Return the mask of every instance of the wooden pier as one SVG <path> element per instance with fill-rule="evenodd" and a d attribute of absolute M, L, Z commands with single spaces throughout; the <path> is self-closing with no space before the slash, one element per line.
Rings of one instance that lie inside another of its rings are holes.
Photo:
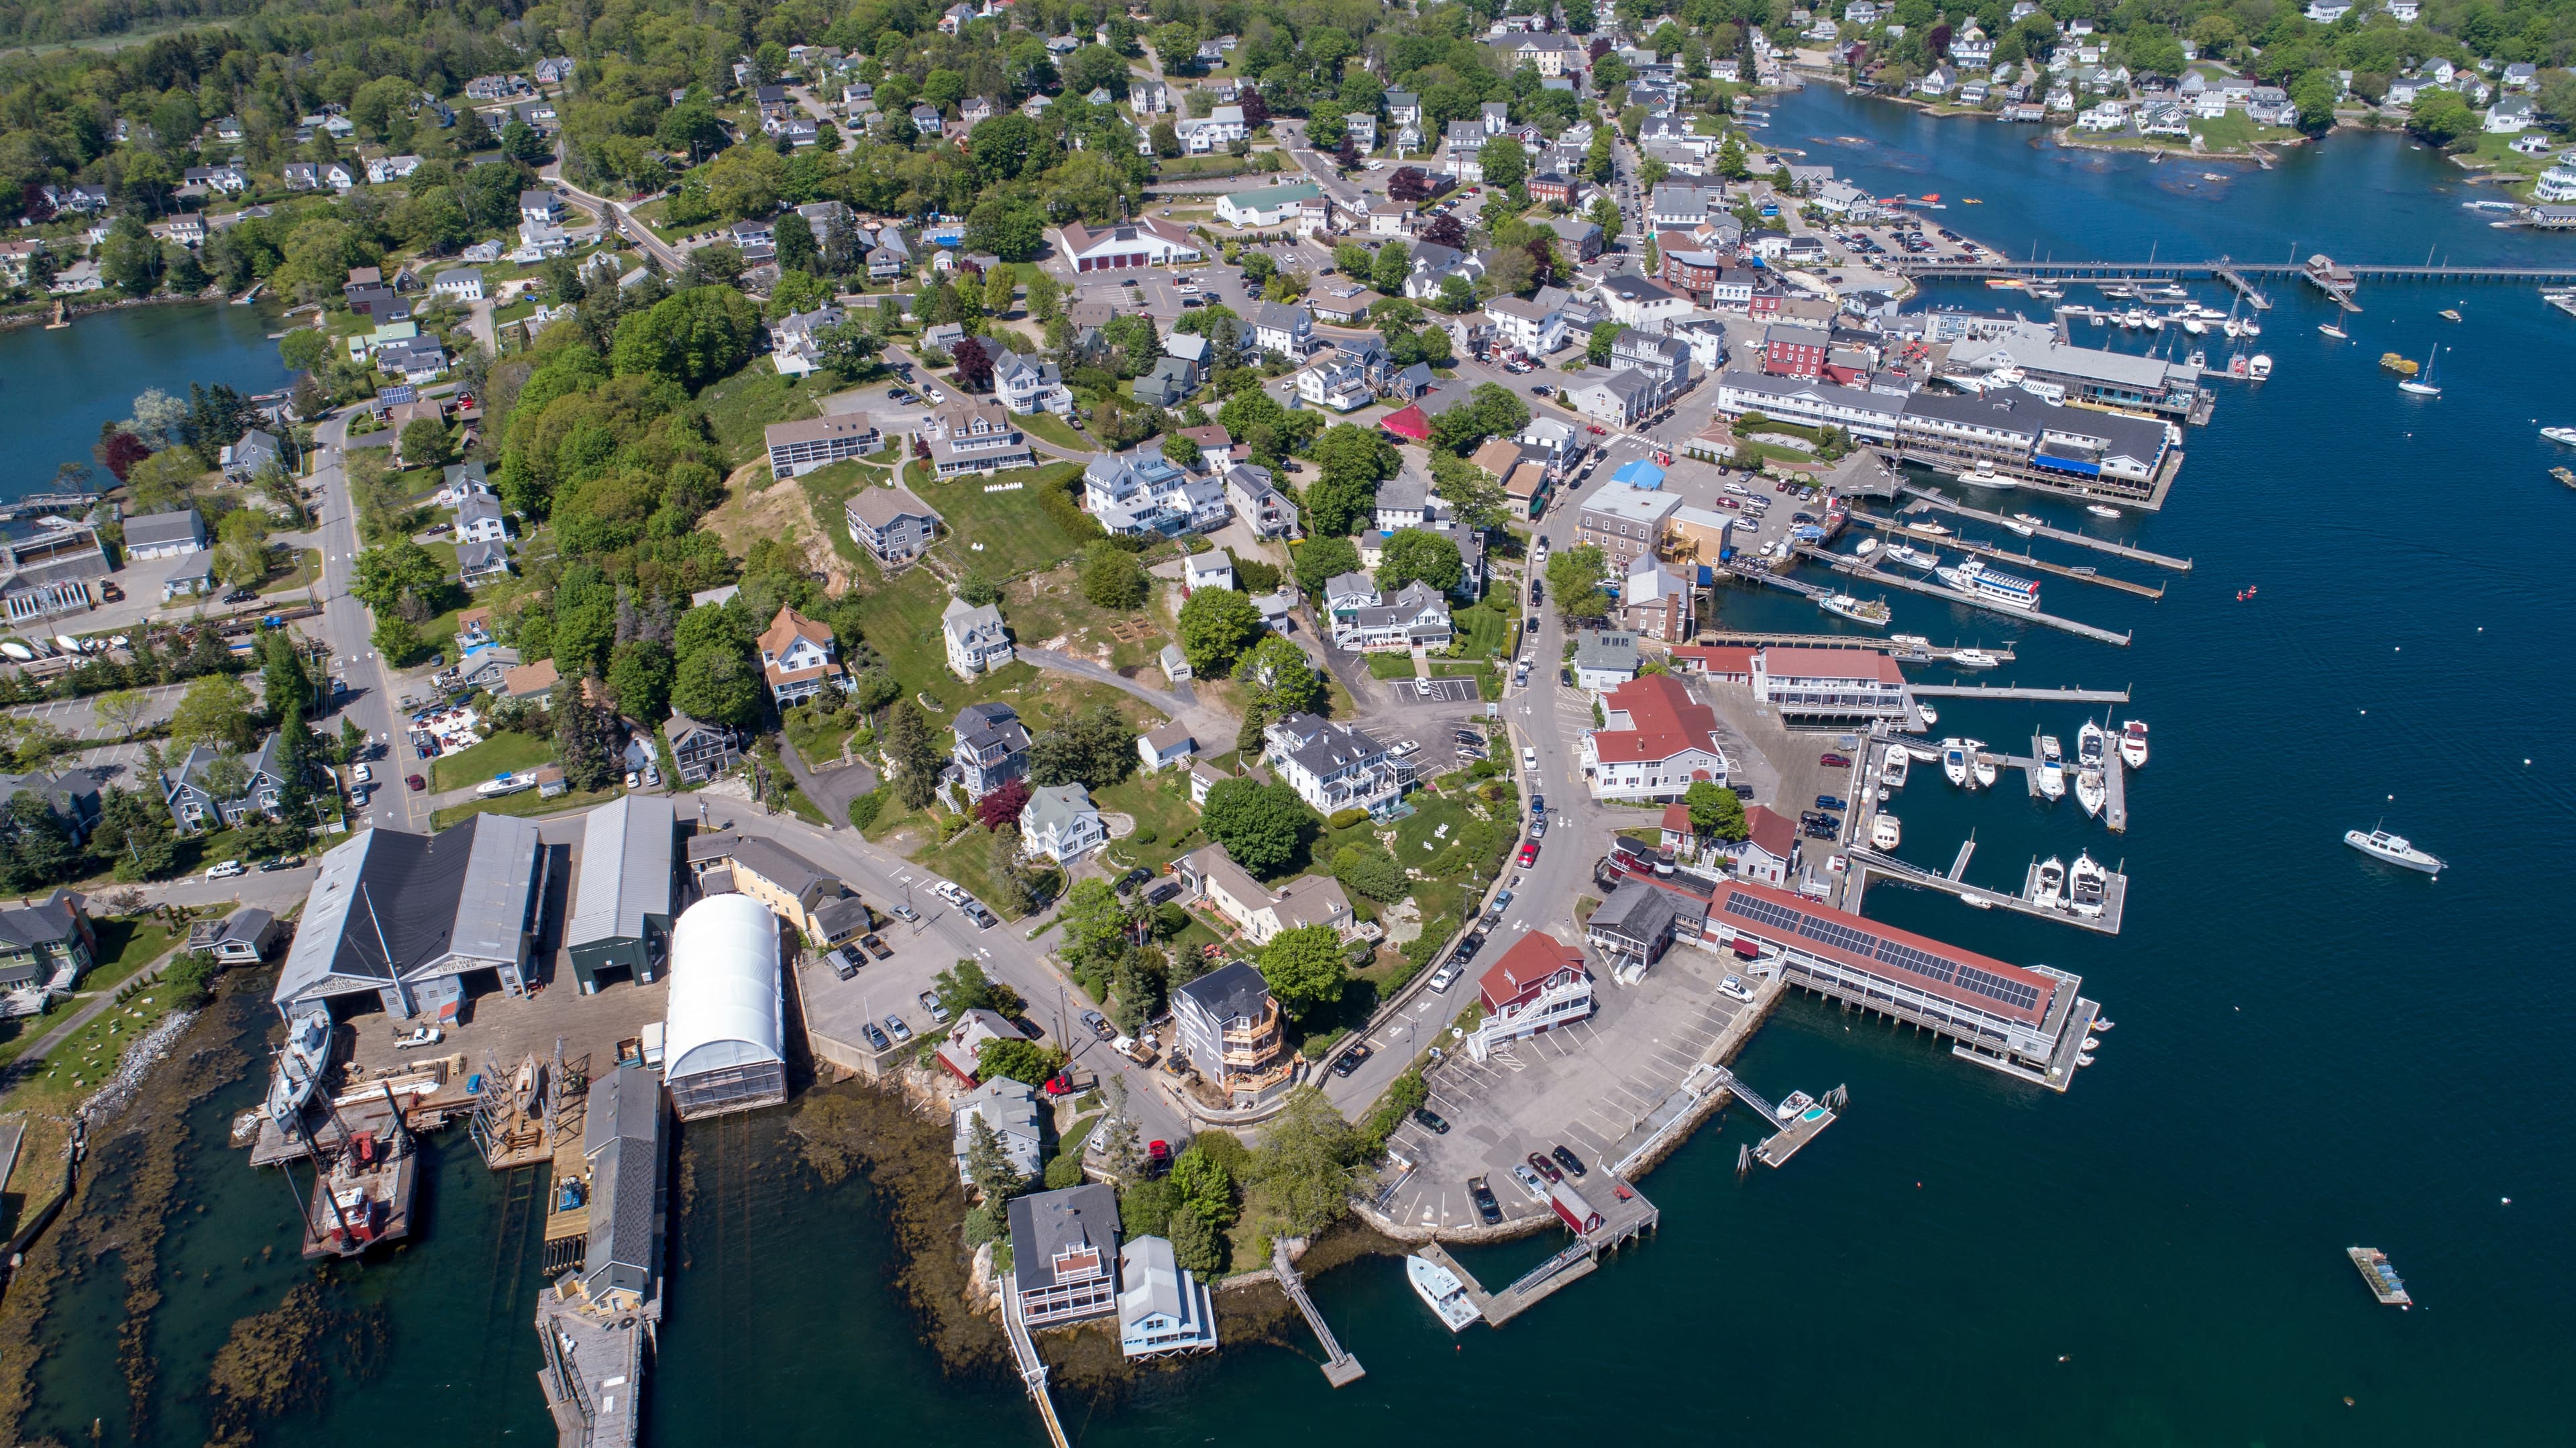
<path fill-rule="evenodd" d="M 1585 1198 L 1592 1201 L 1597 1190 L 1609 1199 L 1594 1202 L 1603 1225 L 1577 1237 L 1569 1246 L 1543 1261 L 1500 1291 L 1489 1291 L 1437 1241 L 1421 1246 L 1419 1254 L 1454 1273 L 1488 1325 L 1498 1327 L 1565 1287 L 1597 1271 L 1601 1253 L 1618 1248 L 1659 1224 L 1660 1211 L 1628 1182 L 1614 1174 L 1606 1174 L 1599 1188 L 1587 1187 Z"/>
<path fill-rule="evenodd" d="M 1038 1353 L 1021 1314 L 1018 1292 L 1005 1280 L 1002 1293 L 1004 1326 L 1019 1376 L 1039 1411 L 1053 1448 L 1070 1448 L 1068 1436 L 1054 1407 L 1048 1387 L 1048 1367 Z"/>
<path fill-rule="evenodd" d="M 2152 552 L 2088 534 L 2042 525 L 2034 528 L 2034 535 L 2090 548 L 2116 556 L 2181 572 L 2193 571 L 2193 560 Z M 2009 521 L 2003 515 L 1968 506 L 1933 490 L 1912 484 L 1901 484 L 1900 491 L 1956 516 L 1970 517 L 2002 527 Z"/>
<path fill-rule="evenodd" d="M 595 1310 L 580 1291 L 577 1279 L 567 1278 L 541 1291 L 535 1323 L 544 1350 L 539 1382 L 558 1430 L 558 1448 L 632 1448 L 638 1441 L 647 1350 L 653 1345 L 660 1309 L 658 1297 L 631 1311 L 613 1314 Z"/>
<path fill-rule="evenodd" d="M 1928 541 L 1938 546 L 1946 546 L 2020 568 L 2094 584 L 2148 598 L 2160 599 L 2165 592 L 2164 585 L 2146 585 L 2104 574 L 2092 569 L 2069 566 L 2039 559 L 2027 553 L 2007 553 L 1995 544 L 1954 535 L 1934 535 L 1897 520 L 1879 517 L 1854 508 L 1848 516 L 1855 522 Z"/>
<path fill-rule="evenodd" d="M 2036 879 L 2037 861 L 2026 869 L 2021 895 L 1971 885 L 1960 878 L 1972 843 L 1963 844 L 1961 855 L 1951 874 L 1943 875 L 1884 854 L 1862 843 L 1846 848 L 1851 883 L 1842 908 L 1857 914 L 1872 876 L 1964 898 L 1972 896 L 1999 908 L 2101 934 L 2118 935 L 2124 910 L 2127 876 L 2110 871 L 2105 891 L 2103 914 L 2088 917 L 2067 909 L 2038 906 L 2028 898 Z"/>
<path fill-rule="evenodd" d="M 1364 1370 L 1358 1360 L 1341 1347 L 1305 1288 L 1302 1278 L 1288 1256 L 1285 1243 L 1274 1238 L 1271 1264 L 1272 1272 L 1283 1291 L 1302 1313 L 1326 1354 L 1322 1370 L 1329 1383 L 1338 1389 L 1364 1376 Z"/>
<path fill-rule="evenodd" d="M 2093 702 L 2128 703 L 2131 697 L 2129 689 L 2044 688 L 1994 685 L 1928 685 L 1908 684 L 1909 691 L 1917 696 L 1943 698 L 1967 698 L 2005 701 Z"/>
<path fill-rule="evenodd" d="M 2127 822 L 2125 795 L 2125 766 L 2118 753 L 2117 739 L 2115 735 L 2106 745 L 2104 752 L 2105 804 L 2103 815 L 2106 826 L 2114 833 L 2125 833 Z"/>
<path fill-rule="evenodd" d="M 1930 580 L 1903 576 L 1876 569 L 1850 557 L 1810 547 L 1800 547 L 1799 554 L 1848 575 L 1881 585 L 1932 596 L 2006 617 L 2022 619 L 2107 644 L 2124 647 L 2131 643 L 2131 636 L 2039 611 L 2013 608 Z"/>
<path fill-rule="evenodd" d="M 2002 662 L 2013 662 L 2017 656 L 2008 644 L 1984 645 L 1957 645 L 1911 649 L 1899 647 L 1879 639 L 1848 634 L 1815 634 L 1720 630 L 1702 630 L 1692 635 L 1691 644 L 1762 647 L 1845 648 L 1887 652 L 1904 659 L 1944 661 L 1974 646 Z"/>

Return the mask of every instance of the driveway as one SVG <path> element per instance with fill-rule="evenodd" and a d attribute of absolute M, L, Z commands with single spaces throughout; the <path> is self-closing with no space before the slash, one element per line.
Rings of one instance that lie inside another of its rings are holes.
<path fill-rule="evenodd" d="M 1046 671 L 1065 674 L 1107 684 L 1145 702 L 1189 727 L 1205 748 L 1212 741 L 1231 742 L 1242 722 L 1201 703 L 1185 682 L 1176 687 L 1189 692 L 1171 692 L 1147 686 L 1105 666 L 1064 653 L 1024 646 L 1017 650 L 1018 657 Z"/>

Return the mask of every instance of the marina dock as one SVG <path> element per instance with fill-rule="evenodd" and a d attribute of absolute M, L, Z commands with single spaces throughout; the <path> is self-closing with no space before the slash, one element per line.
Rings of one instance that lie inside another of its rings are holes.
<path fill-rule="evenodd" d="M 1798 554 L 1851 576 L 1884 586 L 1924 594 L 2010 618 L 2024 619 L 2099 642 L 2125 647 L 2131 643 L 2131 636 L 2047 613 L 2015 608 L 1951 588 L 1934 580 L 1909 577 L 1880 570 L 1843 555 L 1803 546 Z M 1815 591 L 1799 585 L 1800 591 Z"/>
<path fill-rule="evenodd" d="M 1703 629 L 1691 637 L 1694 645 L 1815 648 L 1849 648 L 1887 652 L 1903 661 L 1945 661 L 1970 648 L 1978 648 L 2003 663 L 2013 662 L 2017 656 L 2009 644 L 1969 645 L 1911 648 L 1850 634 L 1778 633 Z"/>
<path fill-rule="evenodd" d="M 2037 861 L 2027 868 L 2020 895 L 1970 885 L 1959 877 L 1974 841 L 1962 846 L 1962 855 L 1952 874 L 1943 875 L 1879 852 L 1863 843 L 1849 846 L 1845 852 L 1851 866 L 1843 909 L 1857 914 L 1872 876 L 1966 898 L 1974 896 L 1992 906 L 2106 935 L 2118 935 L 2124 910 L 2127 876 L 2111 871 L 2106 888 L 2103 913 L 2097 917 L 2081 915 L 2071 910 L 2038 906 L 2028 898 L 2036 882 Z"/>
<path fill-rule="evenodd" d="M 2125 800 L 2125 778 L 2126 768 L 2115 744 L 2104 751 L 2105 803 L 2103 815 L 2106 826 L 2115 833 L 2125 833 L 2127 818 Z"/>
<path fill-rule="evenodd" d="M 1776 1106 L 1751 1089 L 1725 1067 L 1719 1067 L 1722 1083 L 1734 1098 L 1775 1129 L 1773 1134 L 1750 1149 L 1748 1159 L 1778 1169 L 1838 1118 L 1836 1106 L 1847 1099 L 1847 1092 L 1838 1086 L 1822 1103 L 1801 1091 L 1793 1093 Z"/>
<path fill-rule="evenodd" d="M 2033 529 L 2034 536 L 2090 548 L 2116 556 L 2181 572 L 2193 571 L 2193 561 L 2133 547 L 2088 534 L 2041 525 Z M 1936 491 L 1908 483 L 1900 485 L 1900 491 L 1936 508 L 1958 516 L 1974 518 L 2000 527 L 2006 526 L 2009 520 L 2003 515 L 1962 504 Z"/>
<path fill-rule="evenodd" d="M 1951 547 L 2018 568 L 2094 584 L 2153 599 L 2160 599 L 2165 591 L 2162 585 L 2150 586 L 2100 573 L 2094 569 L 2073 567 L 2039 559 L 2027 553 L 2009 553 L 1994 544 L 1952 535 L 1933 535 L 1898 520 L 1880 517 L 1855 508 L 1849 515 L 1854 522 L 1902 534 L 1942 546 Z"/>
<path fill-rule="evenodd" d="M 2129 689 L 2048 688 L 1992 685 L 1931 685 L 1909 684 L 1909 691 L 1918 697 L 1965 698 L 2005 701 L 2089 702 L 2128 703 L 2131 697 Z"/>
<path fill-rule="evenodd" d="M 1501 1291 L 1490 1291 L 1436 1241 L 1418 1247 L 1419 1254 L 1453 1272 L 1490 1326 L 1498 1327 L 1570 1284 L 1596 1271 L 1600 1254 L 1625 1244 L 1659 1224 L 1659 1210 L 1629 1183 L 1614 1174 L 1602 1181 L 1604 1201 L 1595 1203 L 1602 1225 L 1577 1237 L 1572 1244 L 1538 1264 Z M 1586 1199 L 1591 1201 L 1597 1188 L 1586 1192 Z"/>
<path fill-rule="evenodd" d="M 1301 1275 L 1289 1259 L 1285 1243 L 1274 1238 L 1271 1265 L 1272 1273 L 1284 1292 L 1305 1318 L 1326 1354 L 1322 1370 L 1329 1383 L 1337 1388 L 1358 1380 L 1366 1373 L 1358 1360 L 1341 1347 L 1318 1309 L 1305 1289 Z"/>

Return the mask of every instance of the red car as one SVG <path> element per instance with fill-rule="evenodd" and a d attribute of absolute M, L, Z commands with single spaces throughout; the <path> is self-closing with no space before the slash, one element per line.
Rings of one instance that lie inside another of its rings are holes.
<path fill-rule="evenodd" d="M 1829 752 L 1820 755 L 1820 766 L 1827 768 L 1849 768 L 1852 763 L 1851 759 L 1841 754 Z"/>
<path fill-rule="evenodd" d="M 405 782 L 410 791 L 419 792 L 425 790 L 425 782 L 422 776 L 416 773 L 405 776 Z"/>
<path fill-rule="evenodd" d="M 1598 435 L 1606 435 L 1606 428 L 1596 424 L 1588 425 L 1588 431 L 1593 434 Z"/>
<path fill-rule="evenodd" d="M 1534 839 L 1524 843 L 1517 856 L 1517 864 L 1522 867 L 1531 866 L 1538 857 L 1540 850 L 1540 843 Z"/>

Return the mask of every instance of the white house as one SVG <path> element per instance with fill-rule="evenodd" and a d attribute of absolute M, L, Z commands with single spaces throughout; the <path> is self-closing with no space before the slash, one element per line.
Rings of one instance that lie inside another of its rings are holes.
<path fill-rule="evenodd" d="M 1310 406 L 1325 408 L 1338 413 L 1347 413 L 1375 401 L 1375 392 L 1368 382 L 1364 367 L 1337 353 L 1321 359 L 1296 374 L 1299 399 Z"/>
<path fill-rule="evenodd" d="M 1154 773 L 1186 763 L 1194 756 L 1196 747 L 1194 737 L 1186 725 L 1175 721 L 1137 737 L 1136 746 L 1144 771 Z"/>
<path fill-rule="evenodd" d="M 1303 305 L 1262 302 L 1252 318 L 1255 346 L 1261 351 L 1281 353 L 1293 360 L 1303 358 L 1312 338 L 1313 318 Z"/>
<path fill-rule="evenodd" d="M 1310 714 L 1298 713 L 1270 723 L 1264 730 L 1264 760 L 1308 805 L 1327 818 L 1349 808 L 1372 810 L 1400 798 L 1402 786 L 1397 768 L 1384 747 L 1368 735 L 1348 725 L 1327 721 Z"/>
<path fill-rule="evenodd" d="M 460 544 L 473 542 L 500 541 L 507 537 L 507 529 L 499 503 L 492 495 L 481 493 L 468 493 L 460 499 L 456 507 L 456 524 L 454 541 Z"/>
<path fill-rule="evenodd" d="M 1035 1177 L 1040 1171 L 1042 1143 L 1033 1087 L 1006 1077 L 987 1081 L 957 1099 L 953 1112 L 952 1156 L 962 1185 L 974 1186 L 968 1159 L 977 1120 L 992 1131 L 1012 1171 L 1024 1179 Z"/>
<path fill-rule="evenodd" d="M 1606 278 L 1601 284 L 1596 297 L 1609 308 L 1613 317 L 1629 326 L 1660 332 L 1667 323 L 1687 315 L 1691 309 L 1691 299 L 1654 281 L 1641 277 L 1623 274 Z"/>
<path fill-rule="evenodd" d="M 1594 798 L 1642 800 L 1679 798 L 1694 781 L 1726 784 L 1729 775 L 1713 709 L 1693 698 L 1681 680 L 1667 674 L 1643 676 L 1610 692 L 1602 701 L 1606 726 L 1584 737 L 1578 746 L 1578 763 Z"/>
<path fill-rule="evenodd" d="M 2502 134 L 2518 134 L 2529 128 L 2534 122 L 2534 104 L 2528 96 L 2512 95 L 2496 101 L 2485 116 L 2483 128 L 2487 133 Z"/>
<path fill-rule="evenodd" d="M 1068 222 L 1061 230 L 1066 255 L 1077 272 L 1125 269 L 1196 262 L 1203 259 L 1203 252 L 1185 229 L 1165 219 L 1149 217 L 1096 228 Z"/>
<path fill-rule="evenodd" d="M 1240 105 L 1221 105 L 1213 108 L 1209 116 L 1202 118 L 1184 118 L 1175 122 L 1175 133 L 1185 151 L 1194 155 L 1207 154 L 1230 147 L 1234 142 L 1248 139 L 1251 132 Z"/>
<path fill-rule="evenodd" d="M 950 669 L 970 682 L 977 675 L 1012 661 L 1016 654 L 998 608 L 993 605 L 970 606 L 961 599 L 953 599 L 942 614 L 942 629 Z"/>
<path fill-rule="evenodd" d="M 485 296 L 483 273 L 478 267 L 458 267 L 439 273 L 433 280 L 431 289 L 434 296 L 450 300 L 466 302 L 480 302 Z"/>
<path fill-rule="evenodd" d="M 1485 314 L 1494 323 L 1498 340 L 1532 359 L 1542 358 L 1564 347 L 1568 340 L 1565 320 L 1557 309 L 1515 296 L 1503 295 L 1490 300 L 1484 308 Z"/>
<path fill-rule="evenodd" d="M 1215 206 L 1215 218 L 1237 228 L 1264 228 L 1280 226 L 1294 218 L 1306 203 L 1322 199 L 1321 189 L 1312 182 L 1294 182 L 1242 192 L 1231 192 L 1219 197 Z"/>
<path fill-rule="evenodd" d="M 1082 783 L 1033 788 L 1019 818 L 1024 850 L 1032 858 L 1043 856 L 1063 866 L 1106 844 L 1108 837 L 1099 813 Z"/>
<path fill-rule="evenodd" d="M 1219 1344 L 1209 1288 L 1194 1273 L 1179 1267 L 1169 1241 L 1156 1235 L 1130 1238 L 1121 1248 L 1118 1308 L 1122 1356 L 1133 1359 L 1212 1350 Z"/>
<path fill-rule="evenodd" d="M 1074 396 L 1062 381 L 1056 364 L 1031 356 L 1023 356 L 988 340 L 985 346 L 993 368 L 993 391 L 1009 411 L 1022 414 L 1046 412 L 1069 417 L 1074 409 Z"/>

